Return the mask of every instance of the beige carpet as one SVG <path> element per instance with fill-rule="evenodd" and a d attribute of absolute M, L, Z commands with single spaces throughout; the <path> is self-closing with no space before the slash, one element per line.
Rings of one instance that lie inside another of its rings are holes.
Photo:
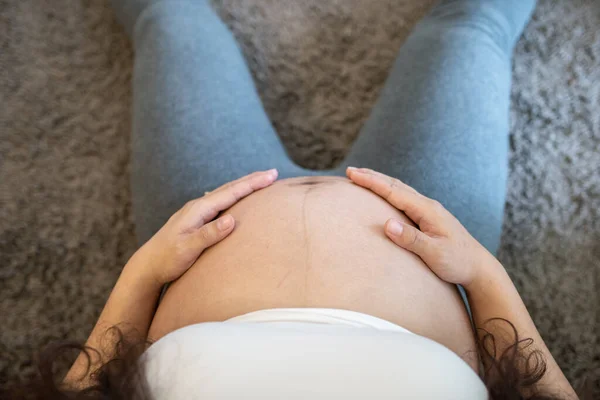
<path fill-rule="evenodd" d="M 0 0 L 0 380 L 31 372 L 32 352 L 51 340 L 65 338 L 85 340 L 125 260 L 136 249 L 129 209 L 128 168 L 131 48 L 105 0 Z M 509 194 L 501 258 L 518 286 L 546 342 L 571 381 L 577 385 L 587 373 L 596 383 L 596 393 L 600 398 L 600 333 L 600 27 L 600 2 L 593 0 L 541 0 L 532 22 L 517 47 L 515 56 Z M 294 158 L 306 167 L 331 167 L 345 152 L 369 112 L 399 46 L 432 1 L 406 0 L 222 0 L 216 5 L 241 42 L 268 111 Z"/>

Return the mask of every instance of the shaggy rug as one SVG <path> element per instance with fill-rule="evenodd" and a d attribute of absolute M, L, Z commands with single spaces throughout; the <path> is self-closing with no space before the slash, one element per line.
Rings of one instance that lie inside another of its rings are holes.
<path fill-rule="evenodd" d="M 33 352 L 54 339 L 86 339 L 122 267 L 136 247 L 131 220 L 128 181 L 132 49 L 106 0 L 0 0 L 0 380 L 31 374 Z M 514 61 L 514 85 L 512 90 L 510 181 L 502 246 L 499 256 L 516 283 L 547 344 L 572 383 L 577 386 L 586 376 L 596 382 L 595 393 L 599 398 L 600 354 L 600 87 L 600 2 L 593 0 L 540 0 L 536 13 L 517 46 Z M 397 51 L 415 23 L 431 7 L 432 0 L 220 0 L 214 5 L 240 41 L 268 112 L 295 161 L 309 168 L 331 167 L 345 154 L 376 98 Z"/>

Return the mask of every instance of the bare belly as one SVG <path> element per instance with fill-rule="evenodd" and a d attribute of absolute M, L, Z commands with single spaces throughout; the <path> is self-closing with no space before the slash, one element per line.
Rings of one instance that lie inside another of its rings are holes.
<path fill-rule="evenodd" d="M 393 217 L 408 221 L 407 217 L 376 195 L 342 177 L 303 177 L 282 180 L 245 198 L 227 211 L 236 218 L 236 228 L 229 237 L 207 250 L 185 274 L 171 285 L 157 309 L 149 333 L 151 339 L 156 340 L 170 332 L 191 324 L 210 321 L 221 321 L 249 312 L 271 308 L 314 307 L 347 309 L 379 317 L 443 344 L 476 368 L 475 344 L 467 312 L 455 286 L 442 281 L 415 255 L 395 245 L 384 235 L 383 226 L 388 218 Z"/>

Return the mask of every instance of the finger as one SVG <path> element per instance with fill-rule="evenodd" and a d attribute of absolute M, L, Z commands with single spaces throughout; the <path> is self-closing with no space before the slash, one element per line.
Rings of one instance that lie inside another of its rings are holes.
<path fill-rule="evenodd" d="M 270 185 L 275 181 L 278 175 L 277 169 L 252 174 L 225 185 L 205 196 L 195 201 L 195 203 L 192 207 L 190 213 L 190 217 L 194 219 L 196 225 L 202 225 L 211 220 L 221 211 L 230 207 L 246 196 L 254 192 Z"/>
<path fill-rule="evenodd" d="M 201 227 L 191 235 L 189 244 L 200 254 L 209 247 L 219 242 L 229 235 L 233 231 L 235 224 L 235 218 L 229 214 L 227 214 Z"/>
<path fill-rule="evenodd" d="M 257 179 L 260 180 L 260 177 L 274 175 L 273 182 L 277 177 L 277 169 L 272 169 L 264 171 L 258 171 L 242 177 L 235 180 L 227 183 L 213 190 L 204 194 L 213 194 L 230 188 L 235 185 L 242 183 L 240 182 L 251 181 L 256 182 Z"/>
<path fill-rule="evenodd" d="M 382 178 L 383 180 L 387 180 L 394 184 L 394 185 L 412 192 L 416 194 L 420 194 L 417 190 L 405 183 L 400 180 L 371 169 L 365 168 L 353 169 L 353 167 L 348 167 L 350 171 L 357 170 L 362 173 L 369 174 Z"/>
<path fill-rule="evenodd" d="M 418 225 L 422 218 L 426 215 L 432 201 L 412 188 L 399 180 L 371 170 L 348 168 L 347 173 L 348 177 L 355 183 L 376 193 L 398 209 L 406 213 L 406 215 Z"/>
<path fill-rule="evenodd" d="M 433 239 L 414 227 L 394 219 L 389 219 L 384 226 L 384 230 L 386 234 L 393 242 L 399 246 L 416 254 L 425 260 L 427 257 L 433 250 Z"/>

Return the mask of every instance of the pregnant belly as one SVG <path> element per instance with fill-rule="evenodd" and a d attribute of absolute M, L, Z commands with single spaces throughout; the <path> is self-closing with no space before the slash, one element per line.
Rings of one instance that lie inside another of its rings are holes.
<path fill-rule="evenodd" d="M 433 339 L 454 351 L 472 366 L 476 367 L 475 345 L 468 315 L 455 286 L 442 281 L 415 255 L 393 244 L 383 233 L 383 224 L 391 216 L 408 222 L 407 217 L 378 196 L 342 177 L 303 177 L 282 180 L 243 199 L 227 211 L 236 218 L 236 228 L 229 237 L 207 250 L 183 276 L 171 284 L 157 310 L 148 335 L 154 341 L 174 330 L 192 324 L 210 321 L 222 321 L 245 313 L 268 308 L 316 307 L 345 309 L 364 313 L 388 320 L 416 333 Z"/>

